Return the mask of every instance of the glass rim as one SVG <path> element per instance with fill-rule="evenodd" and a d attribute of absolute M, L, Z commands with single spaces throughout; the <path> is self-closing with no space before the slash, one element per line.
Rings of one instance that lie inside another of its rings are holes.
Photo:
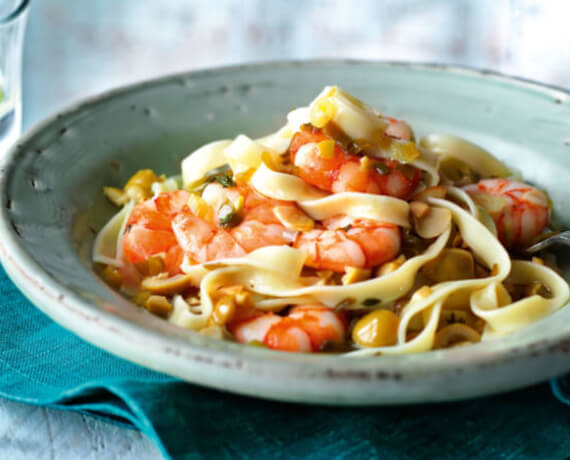
<path fill-rule="evenodd" d="M 19 18 L 27 9 L 30 0 L 21 0 L 17 5 L 10 13 L 3 17 L 0 17 L 0 25 L 4 25 L 12 22 Z"/>

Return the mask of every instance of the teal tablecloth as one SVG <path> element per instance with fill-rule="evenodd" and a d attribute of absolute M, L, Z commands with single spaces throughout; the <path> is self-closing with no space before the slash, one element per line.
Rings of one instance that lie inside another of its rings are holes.
<path fill-rule="evenodd" d="M 336 408 L 276 403 L 231 395 L 194 386 L 129 363 L 89 345 L 57 325 L 37 310 L 23 297 L 0 268 L 0 396 L 22 402 L 101 415 L 113 422 L 125 423 L 140 429 L 157 445 L 166 458 L 234 457 L 245 458 L 288 458 L 293 457 L 328 458 L 436 458 L 440 459 L 471 458 L 475 459 L 566 458 L 570 453 L 570 410 L 564 403 L 569 404 L 570 380 L 561 379 L 552 383 L 556 399 L 547 384 L 493 397 L 457 403 L 400 407 Z"/>

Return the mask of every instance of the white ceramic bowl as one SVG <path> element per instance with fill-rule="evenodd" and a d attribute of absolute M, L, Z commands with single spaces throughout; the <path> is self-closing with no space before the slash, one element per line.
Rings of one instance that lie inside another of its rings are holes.
<path fill-rule="evenodd" d="M 42 311 L 89 342 L 126 359 L 188 381 L 238 393 L 281 400 L 338 404 L 389 404 L 460 399 L 523 387 L 570 370 L 570 308 L 566 308 L 524 330 L 504 338 L 456 349 L 419 354 L 356 359 L 330 355 L 287 354 L 210 339 L 177 328 L 126 301 L 95 276 L 87 260 L 94 233 L 111 214 L 112 208 L 101 199 L 102 185 L 120 185 L 136 170 L 144 167 L 171 174 L 179 170 L 179 161 L 190 151 L 208 141 L 248 132 L 253 138 L 283 125 L 286 113 L 295 106 L 306 104 L 325 84 L 338 84 L 385 112 L 408 120 L 419 134 L 448 131 L 481 144 L 551 194 L 560 223 L 570 227 L 569 194 L 570 172 L 570 97 L 568 92 L 491 73 L 436 65 L 339 61 L 277 63 L 226 68 L 171 76 L 120 89 L 89 100 L 49 120 L 27 134 L 4 159 L 0 175 L 2 210 L 0 222 L 0 258 L 10 277 Z"/>

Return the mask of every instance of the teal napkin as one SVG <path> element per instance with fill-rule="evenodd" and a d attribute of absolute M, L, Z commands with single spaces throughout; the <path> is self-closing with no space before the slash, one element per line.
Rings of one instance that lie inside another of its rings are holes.
<path fill-rule="evenodd" d="M 207 457 L 224 458 L 372 458 L 395 459 L 436 457 L 440 459 L 471 458 L 475 459 L 566 458 L 570 451 L 570 410 L 553 397 L 549 387 L 545 384 L 502 395 L 464 402 L 398 407 L 340 408 L 278 403 L 231 395 L 188 384 L 119 359 L 86 343 L 57 325 L 32 306 L 19 292 L 0 268 L 0 396 L 12 400 L 102 416 L 112 423 L 122 423 L 139 429 L 155 443 L 166 458 L 178 459 Z M 569 405 L 570 379 L 561 379 L 552 383 L 556 397 Z"/>

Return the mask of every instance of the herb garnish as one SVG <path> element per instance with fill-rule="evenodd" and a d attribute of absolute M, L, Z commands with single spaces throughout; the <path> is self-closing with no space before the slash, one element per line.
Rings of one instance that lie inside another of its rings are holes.
<path fill-rule="evenodd" d="M 376 305 L 380 303 L 381 302 L 380 299 L 374 298 L 367 298 L 361 303 L 365 306 L 368 307 Z"/>
<path fill-rule="evenodd" d="M 241 216 L 234 210 L 232 206 L 228 205 L 223 205 L 220 209 L 218 213 L 218 224 L 220 228 L 229 228 L 234 226 L 238 224 L 241 220 Z"/>
<path fill-rule="evenodd" d="M 207 180 L 208 183 L 216 182 L 223 186 L 225 188 L 234 187 L 237 185 L 229 175 L 221 174 L 223 175 L 218 175 L 210 177 Z"/>
<path fill-rule="evenodd" d="M 205 183 L 217 182 L 225 188 L 231 187 L 235 187 L 236 185 L 232 178 L 232 171 L 228 163 L 221 166 L 211 170 L 206 173 Z"/>

